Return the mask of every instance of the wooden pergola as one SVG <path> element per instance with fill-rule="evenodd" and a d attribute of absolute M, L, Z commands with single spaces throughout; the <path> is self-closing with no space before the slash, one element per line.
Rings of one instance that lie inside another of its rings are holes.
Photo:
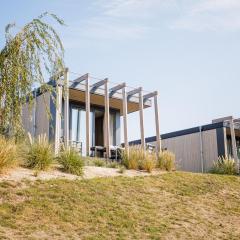
<path fill-rule="evenodd" d="M 158 154 L 161 150 L 160 128 L 159 123 L 158 96 L 158 92 L 156 91 L 143 95 L 143 91 L 141 87 L 134 89 L 130 91 L 127 91 L 127 87 L 125 82 L 118 84 L 111 88 L 109 88 L 109 82 L 108 78 L 95 82 L 90 85 L 90 76 L 88 73 L 74 80 L 71 85 L 71 88 L 77 88 L 80 83 L 84 85 L 85 98 L 86 120 L 86 155 L 89 156 L 90 154 L 90 106 L 91 104 L 90 99 L 90 95 L 96 92 L 100 87 L 104 89 L 104 143 L 106 150 L 106 157 L 109 158 L 111 154 L 110 147 L 110 134 L 109 111 L 109 99 L 113 97 L 117 93 L 121 92 L 121 98 L 123 122 L 124 134 L 124 147 L 127 154 L 129 150 L 128 133 L 128 121 L 127 117 L 128 113 L 128 103 L 133 96 L 138 96 L 139 114 L 140 127 L 141 141 L 141 146 L 144 150 L 146 148 L 145 144 L 144 125 L 144 103 L 153 97 L 154 101 L 155 119 L 156 141 L 156 151 Z M 62 106 L 63 92 L 64 92 L 64 143 L 67 148 L 69 145 L 69 71 L 67 67 L 65 70 L 58 75 L 55 79 L 61 79 L 63 76 L 63 80 L 59 81 L 60 80 L 56 81 L 56 112 L 55 145 L 55 152 L 56 156 L 59 153 L 60 145 L 61 128 Z M 64 86 L 65 87 L 64 91 L 63 90 Z"/>

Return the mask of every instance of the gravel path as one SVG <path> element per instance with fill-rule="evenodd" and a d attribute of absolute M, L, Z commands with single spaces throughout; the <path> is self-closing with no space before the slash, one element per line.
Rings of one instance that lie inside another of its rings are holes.
<path fill-rule="evenodd" d="M 9 172 L 7 174 L 1 175 L 0 176 L 0 181 L 20 181 L 24 179 L 31 180 L 31 181 L 38 180 L 62 179 L 76 180 L 77 179 L 89 179 L 99 177 L 107 177 L 124 176 L 128 177 L 143 176 L 162 174 L 164 172 L 158 171 L 153 171 L 151 174 L 144 171 L 128 170 L 127 170 L 123 173 L 119 173 L 119 169 L 114 168 L 110 168 L 91 166 L 85 166 L 84 169 L 84 173 L 82 177 L 79 177 L 75 175 L 62 172 L 62 171 L 55 169 L 47 171 L 42 171 L 36 172 L 36 170 L 32 170 L 24 168 L 19 168 L 13 169 Z"/>

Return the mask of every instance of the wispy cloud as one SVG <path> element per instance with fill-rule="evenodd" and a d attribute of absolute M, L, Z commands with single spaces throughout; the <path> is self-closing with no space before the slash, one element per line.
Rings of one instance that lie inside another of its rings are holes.
<path fill-rule="evenodd" d="M 127 40 L 134 40 L 148 36 L 165 29 L 176 29 L 192 31 L 235 31 L 240 30 L 240 0 L 155 0 L 95 0 L 88 4 L 88 15 L 69 24 L 77 39 L 113 40 L 118 41 Z M 71 45 L 73 44 L 71 40 Z"/>
<path fill-rule="evenodd" d="M 176 0 L 96 0 L 93 5 L 96 11 L 97 15 L 91 18 L 86 21 L 84 34 L 93 37 L 108 39 L 134 39 L 142 37 L 148 33 L 152 29 L 152 25 L 149 20 L 156 17 L 158 12 L 162 10 L 174 2 Z"/>
<path fill-rule="evenodd" d="M 196 31 L 233 31 L 240 30 L 240 0 L 201 0 L 199 1 L 194 1 L 190 4 L 185 6 L 179 18 L 175 19 L 173 25 L 172 23 L 172 28 L 184 29 Z"/>

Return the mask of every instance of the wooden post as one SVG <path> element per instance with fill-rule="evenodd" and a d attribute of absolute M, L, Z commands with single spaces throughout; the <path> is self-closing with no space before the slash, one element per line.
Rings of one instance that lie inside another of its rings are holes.
<path fill-rule="evenodd" d="M 89 80 L 89 74 L 87 74 L 85 85 L 85 100 L 86 116 L 86 155 L 89 156 L 90 156 L 90 97 Z"/>
<path fill-rule="evenodd" d="M 64 143 L 66 148 L 70 147 L 69 146 L 69 71 L 67 67 L 64 72 Z"/>
<path fill-rule="evenodd" d="M 155 95 L 154 98 L 154 102 L 155 114 L 155 118 L 156 134 L 156 152 L 158 155 L 160 151 L 161 153 L 161 143 L 160 134 L 159 119 L 158 101 L 158 95 Z"/>
<path fill-rule="evenodd" d="M 139 95 L 139 109 L 140 123 L 141 139 L 141 145 L 142 149 L 146 150 L 145 149 L 145 143 L 144 128 L 143 110 L 143 101 L 142 88 L 140 88 Z"/>
<path fill-rule="evenodd" d="M 124 87 L 122 88 L 123 104 L 123 116 L 124 132 L 124 144 L 125 150 L 128 156 L 129 152 L 129 148 L 128 137 L 128 132 L 127 117 L 128 111 L 127 106 L 127 102 L 126 87 Z"/>
<path fill-rule="evenodd" d="M 33 114 L 33 131 L 32 135 L 34 139 L 36 136 L 36 126 L 37 128 L 36 123 L 36 119 L 37 105 L 37 91 L 38 90 L 34 89 L 34 99 Z"/>
<path fill-rule="evenodd" d="M 56 89 L 56 114 L 55 131 L 55 155 L 58 155 L 60 148 L 60 143 L 61 131 L 61 127 L 62 103 L 62 85 L 57 82 Z"/>
<path fill-rule="evenodd" d="M 223 127 L 224 137 L 224 145 L 225 157 L 228 157 L 228 153 L 227 142 L 227 138 L 226 127 Z"/>
<path fill-rule="evenodd" d="M 104 136 L 105 140 L 106 153 L 106 157 L 109 159 L 111 154 L 110 151 L 110 138 L 109 133 L 110 135 L 109 122 L 109 98 L 108 83 L 108 79 L 105 79 L 104 88 L 105 86 L 105 132 Z"/>
<path fill-rule="evenodd" d="M 234 123 L 232 118 L 229 122 L 230 122 L 231 139 L 232 143 L 232 147 L 233 157 L 235 162 L 237 166 L 237 170 L 239 174 L 238 158 L 237 151 L 236 140 L 235 136 Z"/>

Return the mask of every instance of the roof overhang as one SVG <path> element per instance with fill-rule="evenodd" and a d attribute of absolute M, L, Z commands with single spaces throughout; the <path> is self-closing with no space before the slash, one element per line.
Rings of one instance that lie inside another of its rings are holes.
<path fill-rule="evenodd" d="M 85 85 L 83 84 L 79 84 L 77 88 L 75 87 L 69 87 L 69 100 L 78 102 L 85 103 Z M 90 104 L 93 105 L 103 107 L 105 106 L 104 88 L 98 88 L 94 93 L 90 93 Z M 110 108 L 114 109 L 119 110 L 121 115 L 122 115 L 123 111 L 123 103 L 122 96 L 121 92 L 118 91 L 113 94 L 113 96 L 109 97 L 109 104 Z M 136 94 L 129 99 L 127 103 L 128 113 L 132 113 L 138 111 L 139 111 L 139 98 Z M 144 108 L 152 107 L 151 106 L 151 101 L 149 98 L 148 100 L 144 102 Z"/>

